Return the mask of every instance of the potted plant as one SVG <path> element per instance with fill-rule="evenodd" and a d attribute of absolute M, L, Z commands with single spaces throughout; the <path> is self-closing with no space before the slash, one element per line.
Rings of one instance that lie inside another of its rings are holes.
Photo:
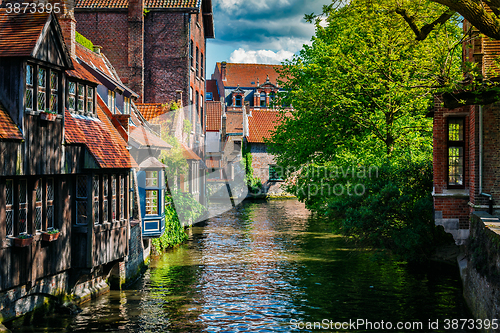
<path fill-rule="evenodd" d="M 45 111 L 41 111 L 40 113 L 40 117 L 42 120 L 51 121 L 55 121 L 55 120 L 57 117 L 57 113 L 46 109 Z"/>
<path fill-rule="evenodd" d="M 42 233 L 42 240 L 44 241 L 51 242 L 57 240 L 60 234 L 60 231 L 57 229 L 53 229 L 43 232 Z"/>
<path fill-rule="evenodd" d="M 15 247 L 26 247 L 30 245 L 32 243 L 33 239 L 32 235 L 28 234 L 20 234 L 22 235 L 18 235 L 15 239 L 14 237 L 14 243 Z"/>

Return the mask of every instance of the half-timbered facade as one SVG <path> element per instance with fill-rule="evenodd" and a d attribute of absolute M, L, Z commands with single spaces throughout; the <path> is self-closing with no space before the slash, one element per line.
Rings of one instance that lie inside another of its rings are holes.
<path fill-rule="evenodd" d="M 46 13 L 24 14 L 7 13 L 5 9 L 0 9 L 0 160 L 2 164 L 0 171 L 0 314 L 6 319 L 28 312 L 41 303 L 46 295 L 71 294 L 83 300 L 108 288 L 105 281 L 112 269 L 120 266 L 127 256 L 130 225 L 129 210 L 129 170 L 137 165 L 127 150 L 127 143 L 114 126 L 113 121 L 105 112 L 96 91 L 101 82 L 77 60 L 74 42 L 74 19 L 71 15 L 61 18 L 61 25 L 55 15 Z M 57 234 L 58 238 L 44 237 L 49 234 Z"/>

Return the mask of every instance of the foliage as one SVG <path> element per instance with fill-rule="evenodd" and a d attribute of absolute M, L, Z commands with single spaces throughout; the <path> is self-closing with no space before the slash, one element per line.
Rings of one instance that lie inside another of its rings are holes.
<path fill-rule="evenodd" d="M 453 19 L 434 28 L 424 41 L 416 41 L 414 34 L 402 18 L 387 11 L 384 6 L 393 0 L 372 1 L 369 7 L 364 5 L 364 0 L 352 0 L 349 6 L 338 8 L 328 7 L 325 22 L 316 21 L 316 33 L 310 46 L 305 46 L 298 56 L 284 63 L 280 85 L 289 93 L 280 96 L 280 105 L 292 105 L 294 109 L 289 113 L 282 112 L 282 120 L 271 140 L 271 149 L 275 153 L 278 164 L 288 171 L 285 175 L 291 182 L 288 192 L 294 193 L 313 211 L 331 216 L 339 232 L 363 243 L 389 248 L 409 260 L 417 260 L 426 256 L 438 234 L 432 222 L 431 177 L 430 159 L 432 155 L 432 120 L 425 116 L 433 103 L 433 93 L 450 77 L 457 81 L 461 74 L 460 28 Z M 413 5 L 420 14 L 432 15 L 435 7 L 426 0 Z M 378 176 L 368 176 L 365 169 L 378 168 Z M 329 172 L 313 172 L 321 169 Z"/>
<path fill-rule="evenodd" d="M 165 232 L 160 238 L 156 238 L 152 240 L 152 244 L 158 253 L 164 251 L 169 248 L 173 247 L 185 241 L 188 237 L 180 223 L 179 218 L 174 207 L 172 203 L 172 197 L 168 196 L 165 199 L 165 217 L 166 221 L 165 226 Z"/>
<path fill-rule="evenodd" d="M 92 42 L 82 35 L 76 31 L 75 34 L 75 38 L 76 42 L 90 50 L 93 51 L 94 46 Z"/>
<path fill-rule="evenodd" d="M 50 234 L 56 234 L 60 232 L 58 229 L 51 229 L 53 230 L 49 230 L 45 233 Z"/>
<path fill-rule="evenodd" d="M 183 124 L 183 133 L 190 133 L 192 130 L 192 124 L 190 120 L 186 119 L 184 119 Z"/>
<path fill-rule="evenodd" d="M 16 237 L 19 239 L 27 239 L 32 237 L 32 235 L 30 234 L 21 234 Z"/>
<path fill-rule="evenodd" d="M 175 207 L 180 221 L 189 221 L 193 222 L 205 212 L 206 208 L 195 199 L 191 193 L 187 192 L 183 192 L 176 190 L 172 190 L 172 196 L 174 200 Z"/>
<path fill-rule="evenodd" d="M 262 183 L 260 178 L 254 176 L 254 171 L 252 165 L 252 156 L 250 152 L 250 143 L 246 142 L 242 147 L 242 155 L 241 164 L 245 171 L 245 177 L 244 181 L 248 188 L 249 192 L 254 194 L 259 192 L 262 187 Z"/>

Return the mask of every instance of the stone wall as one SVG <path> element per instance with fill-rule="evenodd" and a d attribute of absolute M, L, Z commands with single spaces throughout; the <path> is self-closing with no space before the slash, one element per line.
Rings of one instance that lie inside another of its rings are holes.
<path fill-rule="evenodd" d="M 252 166 L 254 170 L 254 176 L 260 179 L 263 186 L 262 190 L 262 194 L 274 196 L 275 195 L 279 196 L 284 194 L 284 182 L 280 181 L 269 181 L 269 165 L 275 165 L 276 163 L 273 155 L 267 152 L 267 145 L 262 143 L 251 143 L 250 146 L 251 147 L 250 152 L 252 155 Z"/>
<path fill-rule="evenodd" d="M 142 236 L 142 232 L 141 223 L 131 223 L 130 237 L 129 244 L 129 253 L 128 257 L 125 262 L 125 283 L 127 284 L 133 282 L 139 278 L 147 265 L 149 258 L 151 248 L 151 244 L 150 240 L 143 240 Z"/>
<path fill-rule="evenodd" d="M 464 287 L 464 296 L 469 307 L 473 315 L 476 319 L 498 319 L 500 312 L 500 220 L 492 216 L 485 212 L 474 212 L 471 218 L 471 233 L 466 248 L 466 253 L 458 259 L 460 271 Z M 500 332 L 500 329 L 495 330 L 492 329 L 488 330 L 482 330 L 482 332 Z"/>

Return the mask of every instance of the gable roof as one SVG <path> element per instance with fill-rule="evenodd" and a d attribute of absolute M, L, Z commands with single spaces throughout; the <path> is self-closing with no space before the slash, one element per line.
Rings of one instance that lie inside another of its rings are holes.
<path fill-rule="evenodd" d="M 182 148 L 183 157 L 188 160 L 201 160 L 201 159 L 193 150 L 183 143 L 180 144 Z"/>
<path fill-rule="evenodd" d="M 6 109 L 4 107 L 0 101 L 0 140 L 24 140 L 21 132 L 10 116 Z"/>
<path fill-rule="evenodd" d="M 136 163 L 131 156 L 126 148 L 127 144 L 116 130 L 109 119 L 101 109 L 97 103 L 96 108 L 98 119 L 73 115 L 67 111 L 65 113 L 65 140 L 67 144 L 84 144 L 92 155 L 100 168 L 128 168 L 137 167 Z"/>
<path fill-rule="evenodd" d="M 147 8 L 153 8 L 176 9 L 199 9 L 201 4 L 201 0 L 144 0 L 144 6 Z M 128 0 L 76 0 L 75 8 L 128 8 L 129 2 Z"/>
<path fill-rule="evenodd" d="M 141 146 L 139 148 L 147 147 L 161 149 L 171 149 L 172 146 L 154 134 L 149 131 L 146 127 L 141 125 L 139 126 L 131 126 L 129 133 L 129 139 L 131 139 Z"/>
<path fill-rule="evenodd" d="M 18 56 L 23 57 L 31 56 L 37 42 L 38 41 L 43 29 L 47 23 L 50 15 L 46 13 L 20 14 L 8 13 L 6 8 L 0 8 L 0 57 Z"/>
<path fill-rule="evenodd" d="M 276 71 L 276 68 L 281 68 L 281 65 L 252 64 L 238 63 L 226 63 L 226 72 L 225 76 L 226 80 L 222 81 L 225 87 L 237 87 L 238 83 L 242 87 L 257 87 L 258 82 L 262 86 L 266 81 L 268 75 L 269 77 L 269 81 L 276 86 L 279 75 Z M 219 74 L 221 71 L 221 64 L 219 61 L 216 65 Z"/>
<path fill-rule="evenodd" d="M 248 142 L 255 143 L 264 143 L 264 138 L 269 139 L 277 126 L 279 125 L 280 121 L 279 117 L 280 113 L 279 111 L 274 111 L 252 110 L 252 116 L 248 117 L 249 121 L 249 133 Z"/>
<path fill-rule="evenodd" d="M 206 130 L 209 131 L 217 131 L 221 130 L 221 123 L 222 107 L 221 102 L 215 101 L 206 101 L 206 114 L 207 118 L 206 125 Z"/>
<path fill-rule="evenodd" d="M 69 68 L 73 67 L 69 51 L 65 43 L 60 26 L 56 18 L 53 14 L 43 13 L 7 13 L 7 8 L 0 8 L 0 57 L 31 57 L 57 64 L 64 67 Z M 61 52 L 47 52 L 51 44 L 56 44 Z"/>
<path fill-rule="evenodd" d="M 147 121 L 149 122 L 162 115 L 168 112 L 168 109 L 162 106 L 162 103 L 135 103 L 136 106 L 138 110 Z"/>

